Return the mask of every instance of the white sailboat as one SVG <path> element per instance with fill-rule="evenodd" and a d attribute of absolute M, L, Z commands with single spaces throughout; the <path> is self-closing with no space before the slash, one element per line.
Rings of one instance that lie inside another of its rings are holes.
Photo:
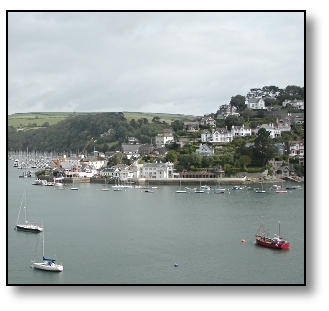
<path fill-rule="evenodd" d="M 152 191 L 149 185 L 149 180 L 148 183 L 148 187 L 143 191 L 149 193 L 153 193 L 153 189 Z"/>
<path fill-rule="evenodd" d="M 214 190 L 214 193 L 219 194 L 220 194 L 224 193 L 225 189 L 226 188 L 221 188 L 220 186 L 220 182 L 218 182 L 218 184 Z"/>
<path fill-rule="evenodd" d="M 176 193 L 186 193 L 187 191 L 186 190 L 182 190 L 181 187 L 181 179 L 180 181 L 180 185 L 179 190 L 176 191 Z"/>
<path fill-rule="evenodd" d="M 57 177 L 59 178 L 54 178 L 54 185 L 55 187 L 59 187 L 60 188 L 64 186 L 63 182 L 62 182 L 64 178 L 62 177 Z"/>
<path fill-rule="evenodd" d="M 266 193 L 265 189 L 264 191 L 263 188 L 263 183 L 261 183 L 261 189 L 262 190 L 258 189 L 254 192 L 259 193 Z"/>
<path fill-rule="evenodd" d="M 72 181 L 73 185 L 71 188 L 71 190 L 79 190 L 79 188 L 74 186 L 74 177 L 72 177 Z"/>
<path fill-rule="evenodd" d="M 61 264 L 57 264 L 55 263 L 55 259 L 49 259 L 44 257 L 44 233 L 43 231 L 42 253 L 43 257 L 43 261 L 38 263 L 34 261 L 32 261 L 32 263 L 31 267 L 43 270 L 57 272 L 61 272 L 63 271 L 63 267 Z"/>
<path fill-rule="evenodd" d="M 109 189 L 107 185 L 106 178 L 105 176 L 105 188 L 101 189 L 101 191 L 109 191 Z"/>
<path fill-rule="evenodd" d="M 204 193 L 204 190 L 202 190 L 201 181 L 200 182 L 200 188 L 195 190 L 194 193 Z"/>
<path fill-rule="evenodd" d="M 31 222 L 27 221 L 27 206 L 26 202 L 27 196 L 27 189 L 26 185 L 27 185 L 25 182 L 25 188 L 23 194 L 19 212 L 15 228 L 15 230 L 19 231 L 23 231 L 30 232 L 38 233 L 43 231 L 43 227 L 38 226 L 36 222 Z M 18 223 L 19 221 L 21 209 L 23 206 L 24 212 L 24 216 L 25 216 L 24 220 L 25 220 L 23 224 L 20 224 Z"/>

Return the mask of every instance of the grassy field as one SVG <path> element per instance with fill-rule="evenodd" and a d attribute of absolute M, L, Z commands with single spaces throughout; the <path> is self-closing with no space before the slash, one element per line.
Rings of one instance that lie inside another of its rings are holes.
<path fill-rule="evenodd" d="M 65 119 L 70 116 L 86 115 L 90 113 L 82 112 L 44 112 L 42 113 L 38 112 L 33 113 L 19 113 L 8 116 L 8 126 L 13 126 L 16 128 L 20 126 L 27 126 L 36 122 L 37 126 L 42 126 L 47 121 L 49 125 L 53 125 Z M 175 120 L 180 120 L 184 119 L 193 120 L 196 116 L 177 114 L 155 113 L 129 112 L 123 112 L 124 115 L 128 122 L 133 119 L 137 120 L 141 118 L 146 118 L 151 122 L 154 117 L 160 117 L 160 122 L 164 121 L 170 124 L 172 122 Z"/>

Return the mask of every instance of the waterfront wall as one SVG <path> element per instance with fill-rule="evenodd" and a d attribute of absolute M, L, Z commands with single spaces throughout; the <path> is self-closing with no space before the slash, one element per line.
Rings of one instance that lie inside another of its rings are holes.
<path fill-rule="evenodd" d="M 202 185 L 215 185 L 219 183 L 222 185 L 246 184 L 247 180 L 244 176 L 244 178 L 167 178 L 169 179 L 161 178 L 150 178 L 152 179 L 138 178 L 140 179 L 135 178 L 129 179 L 129 183 L 133 185 L 177 185 L 179 186 L 180 181 L 182 185 L 199 185 L 201 181 Z M 90 181 L 92 183 L 104 183 L 104 178 L 91 178 Z"/>

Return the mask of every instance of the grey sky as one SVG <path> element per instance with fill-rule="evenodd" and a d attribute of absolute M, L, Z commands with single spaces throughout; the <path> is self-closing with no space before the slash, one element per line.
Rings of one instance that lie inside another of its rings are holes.
<path fill-rule="evenodd" d="M 27 112 L 58 111 L 130 111 L 176 113 L 199 115 L 216 112 L 220 105 L 229 103 L 231 97 L 239 94 L 245 96 L 251 88 L 260 88 L 264 86 L 273 85 L 284 88 L 288 85 L 304 86 L 304 16 L 302 12 L 98 12 L 10 12 L 8 19 L 8 114 Z"/>

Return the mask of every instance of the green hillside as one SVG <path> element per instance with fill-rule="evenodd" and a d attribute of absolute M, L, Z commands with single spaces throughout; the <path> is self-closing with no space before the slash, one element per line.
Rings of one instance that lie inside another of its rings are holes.
<path fill-rule="evenodd" d="M 100 113 L 92 112 L 42 112 L 32 112 L 30 113 L 18 113 L 8 116 L 8 126 L 12 126 L 16 128 L 20 126 L 26 126 L 30 125 L 35 124 L 36 127 L 41 127 L 45 123 L 49 123 L 49 126 L 57 124 L 59 122 L 64 120 L 70 116 L 88 115 L 88 114 L 92 115 Z M 137 120 L 142 118 L 146 118 L 150 123 L 154 117 L 160 118 L 160 122 L 164 121 L 169 124 L 175 120 L 179 120 L 186 119 L 192 120 L 197 117 L 195 116 L 179 114 L 153 113 L 133 112 L 123 112 L 124 116 L 127 120 L 128 123 L 133 119 Z"/>

